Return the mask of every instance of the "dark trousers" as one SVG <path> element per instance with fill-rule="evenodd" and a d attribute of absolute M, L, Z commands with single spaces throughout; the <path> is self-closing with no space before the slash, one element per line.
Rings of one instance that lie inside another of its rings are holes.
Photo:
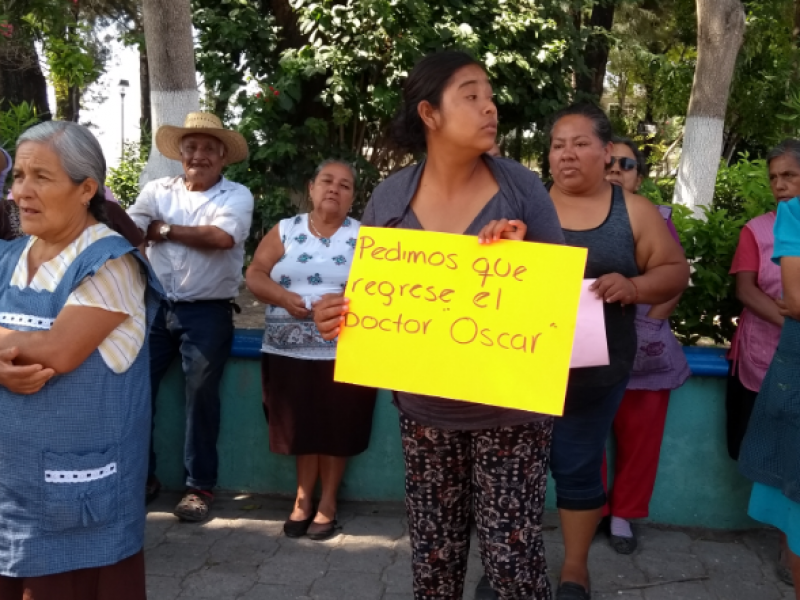
<path fill-rule="evenodd" d="M 731 366 L 727 380 L 726 401 L 726 428 L 728 453 L 731 458 L 738 461 L 741 447 L 755 404 L 758 393 L 747 388 L 742 384 L 737 374 L 731 372 Z"/>
<path fill-rule="evenodd" d="M 225 364 L 230 354 L 233 337 L 232 304 L 228 300 L 166 303 L 160 310 L 150 332 L 150 350 L 153 414 L 160 382 L 176 355 L 180 354 L 185 379 L 186 429 L 184 453 L 187 487 L 210 490 L 216 485 L 218 468 L 217 442 L 220 425 L 220 403 L 219 388 Z M 155 473 L 156 459 L 151 435 L 150 476 Z"/>
<path fill-rule="evenodd" d="M 405 463 L 406 504 L 412 549 L 414 596 L 416 600 L 461 600 L 469 550 L 470 524 L 473 502 L 481 555 L 486 575 L 500 600 L 549 600 L 551 596 L 542 536 L 542 520 L 547 482 L 547 470 L 553 419 L 518 426 L 474 431 L 448 430 L 421 425 L 401 415 L 400 424 Z"/>
<path fill-rule="evenodd" d="M 607 502 L 601 473 L 606 441 L 626 389 L 628 377 L 613 386 L 598 388 L 579 388 L 568 386 L 563 416 L 555 420 L 551 458 L 551 473 L 555 483 L 558 508 L 569 510 L 591 510 L 603 507 Z"/>

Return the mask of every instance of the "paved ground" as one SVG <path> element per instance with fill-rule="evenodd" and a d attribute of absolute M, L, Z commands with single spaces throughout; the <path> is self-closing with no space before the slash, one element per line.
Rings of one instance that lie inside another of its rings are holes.
<path fill-rule="evenodd" d="M 348 503 L 339 508 L 343 534 L 327 542 L 287 539 L 282 533 L 282 524 L 290 509 L 290 501 L 253 496 L 223 496 L 218 498 L 212 519 L 202 525 L 179 523 L 170 512 L 179 497 L 165 494 L 150 507 L 146 539 L 149 600 L 220 599 L 251 600 L 411 600 L 410 553 L 403 509 L 401 505 Z M 631 558 L 615 554 L 604 539 L 597 539 L 590 555 L 595 600 L 765 600 L 794 599 L 793 589 L 776 580 L 773 565 L 778 537 L 771 531 L 721 533 L 644 527 L 640 528 L 640 551 Z M 563 551 L 557 517 L 548 514 L 545 538 L 552 578 L 557 578 Z M 464 599 L 471 600 L 481 571 L 476 545 L 473 541 Z"/>

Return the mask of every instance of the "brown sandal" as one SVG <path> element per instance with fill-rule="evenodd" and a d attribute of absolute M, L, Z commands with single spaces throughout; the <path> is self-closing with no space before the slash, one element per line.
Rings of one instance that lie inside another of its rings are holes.
<path fill-rule="evenodd" d="M 213 495 L 209 492 L 201 490 L 189 490 L 183 497 L 174 510 L 174 515 L 180 519 L 185 521 L 196 522 L 204 521 L 208 516 L 210 508 L 213 503 Z"/>

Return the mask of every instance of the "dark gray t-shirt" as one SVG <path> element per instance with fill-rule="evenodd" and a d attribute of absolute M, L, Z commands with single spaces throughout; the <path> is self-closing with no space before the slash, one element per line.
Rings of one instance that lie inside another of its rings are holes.
<path fill-rule="evenodd" d="M 545 243 L 564 244 L 564 238 L 554 206 L 545 188 L 536 174 L 515 161 L 484 155 L 484 160 L 498 181 L 499 191 L 485 206 L 463 234 L 476 236 L 490 221 L 504 218 L 521 220 L 528 226 L 525 240 Z M 402 392 L 396 392 L 395 402 L 402 413 L 422 425 L 454 430 L 477 430 L 518 425 L 547 418 L 542 414 Z M 375 189 L 361 221 L 364 226 L 391 227 L 416 230 L 423 230 L 410 205 L 420 182 L 425 163 L 421 163 L 406 168 L 388 178 Z"/>

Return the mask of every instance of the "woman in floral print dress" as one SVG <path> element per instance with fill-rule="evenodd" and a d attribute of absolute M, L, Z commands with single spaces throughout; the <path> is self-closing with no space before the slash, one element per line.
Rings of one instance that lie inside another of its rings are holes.
<path fill-rule="evenodd" d="M 348 458 L 364 451 L 369 444 L 376 390 L 335 382 L 333 376 L 336 341 L 323 341 L 313 321 L 313 305 L 327 294 L 341 294 L 346 286 L 360 225 L 358 221 L 347 216 L 353 201 L 356 177 L 352 166 L 338 161 L 325 161 L 317 170 L 309 186 L 312 211 L 284 220 L 271 230 L 260 243 L 246 277 L 248 287 L 267 307 L 262 352 L 262 383 L 264 407 L 269 425 L 270 448 L 272 452 L 296 456 L 298 490 L 294 509 L 284 526 L 285 535 L 292 537 L 306 536 L 316 540 L 328 539 L 337 533 L 336 497 Z M 318 507 L 314 509 L 313 492 L 319 479 L 322 492 Z"/>

